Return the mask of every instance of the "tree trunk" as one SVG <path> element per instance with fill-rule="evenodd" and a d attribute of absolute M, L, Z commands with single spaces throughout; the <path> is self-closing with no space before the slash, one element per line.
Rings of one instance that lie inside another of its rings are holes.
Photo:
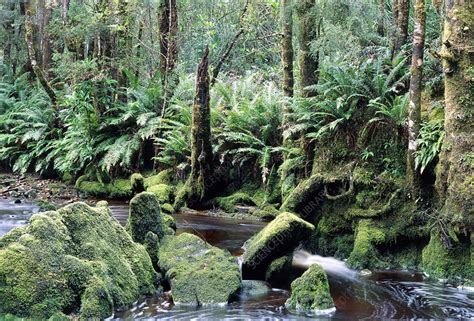
<path fill-rule="evenodd" d="M 382 38 L 385 34 L 385 22 L 384 24 L 385 16 L 385 0 L 379 0 L 379 17 L 378 21 L 377 30 L 378 33 Z"/>
<path fill-rule="evenodd" d="M 307 87 L 316 85 L 318 80 L 319 57 L 318 54 L 312 55 L 310 47 L 311 42 L 317 39 L 319 35 L 319 24 L 317 19 L 313 15 L 313 11 L 316 5 L 316 0 L 300 0 L 297 12 L 299 19 L 299 59 L 302 94 L 305 97 L 312 97 L 316 95 L 316 91 L 313 89 L 308 89 Z"/>
<path fill-rule="evenodd" d="M 293 14 L 292 1 L 290 0 L 281 0 L 281 16 L 282 32 L 281 53 L 282 57 L 283 77 L 283 90 L 286 96 L 293 97 L 294 93 L 294 86 L 293 63 L 293 56 L 294 56 L 292 40 L 293 28 L 293 21 L 292 12 Z"/>
<path fill-rule="evenodd" d="M 410 8 L 410 0 L 398 0 L 397 11 L 398 9 L 397 26 L 397 35 L 395 47 L 395 52 L 398 52 L 403 45 L 406 44 L 408 36 L 408 27 Z"/>
<path fill-rule="evenodd" d="M 193 207 L 201 202 L 208 194 L 212 184 L 211 178 L 213 157 L 212 154 L 210 112 L 210 82 L 208 68 L 208 60 L 209 48 L 206 49 L 197 70 L 196 87 L 196 94 L 194 102 L 192 114 L 191 150 L 191 173 L 187 183 L 186 200 L 188 206 Z"/>
<path fill-rule="evenodd" d="M 40 82 L 45 91 L 49 97 L 52 103 L 53 107 L 56 106 L 57 97 L 54 90 L 48 81 L 43 71 L 38 64 L 36 57 L 36 52 L 34 42 L 34 34 L 33 30 L 34 28 L 32 20 L 32 15 L 31 11 L 27 10 L 26 14 L 25 25 L 25 38 L 27 46 L 29 59 L 33 72 Z"/>
<path fill-rule="evenodd" d="M 407 178 L 414 200 L 420 196 L 420 175 L 416 167 L 415 158 L 418 147 L 416 141 L 419 135 L 421 119 L 421 96 L 422 84 L 423 62 L 426 22 L 426 14 L 424 0 L 415 0 L 414 7 L 415 22 L 414 26 L 413 43 L 413 50 L 411 68 L 411 75 L 409 93 L 410 91 L 410 101 L 408 111 L 408 137 L 407 170 Z"/>
<path fill-rule="evenodd" d="M 3 63 L 7 66 L 12 68 L 13 73 L 15 72 L 13 64 L 11 57 L 11 52 L 15 34 L 14 25 L 15 5 L 16 7 L 15 1 L 9 5 L 9 11 L 3 25 L 6 34 L 5 39 L 6 42 L 4 46 L 3 53 Z"/>
<path fill-rule="evenodd" d="M 176 82 L 172 75 L 178 59 L 178 46 L 177 42 L 178 28 L 178 16 L 176 0 L 163 0 L 160 9 L 161 18 L 160 29 L 160 66 L 163 88 L 164 86 L 164 96 L 161 111 L 161 116 L 164 117 L 170 99 L 173 93 Z"/>
<path fill-rule="evenodd" d="M 440 56 L 442 57 L 445 76 L 445 130 L 446 134 L 441 153 L 436 182 L 437 191 L 443 207 L 443 211 L 450 221 L 460 226 L 467 227 L 472 230 L 474 209 L 473 208 L 474 192 L 472 187 L 474 176 L 473 154 L 474 146 L 473 132 L 474 124 L 473 112 L 474 108 L 474 78 L 473 74 L 474 58 L 474 2 L 466 0 L 446 0 L 446 15 L 443 34 L 443 46 Z"/>

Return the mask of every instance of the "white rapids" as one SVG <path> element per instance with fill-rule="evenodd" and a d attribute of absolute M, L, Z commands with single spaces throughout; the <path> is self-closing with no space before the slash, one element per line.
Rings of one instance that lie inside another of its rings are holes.
<path fill-rule="evenodd" d="M 314 264 L 319 264 L 325 271 L 329 275 L 334 275 L 345 278 L 353 279 L 357 276 L 357 272 L 348 268 L 344 262 L 331 257 L 324 257 L 317 255 L 310 254 L 309 252 L 302 250 L 298 250 L 294 252 L 293 259 L 293 266 L 304 268 L 308 268 Z"/>

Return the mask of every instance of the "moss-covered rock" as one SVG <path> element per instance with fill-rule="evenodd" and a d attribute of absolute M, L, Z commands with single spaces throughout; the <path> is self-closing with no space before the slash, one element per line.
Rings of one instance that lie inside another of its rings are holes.
<path fill-rule="evenodd" d="M 273 206 L 269 204 L 262 206 L 262 208 L 257 208 L 251 209 L 249 213 L 256 218 L 262 220 L 271 220 L 277 217 L 281 212 Z"/>
<path fill-rule="evenodd" d="M 161 240 L 165 234 L 166 226 L 161 213 L 158 198 L 152 193 L 144 192 L 137 195 L 130 201 L 129 214 L 126 227 L 135 242 L 143 243 L 148 232 L 153 232 Z"/>
<path fill-rule="evenodd" d="M 383 243 L 385 240 L 386 236 L 383 230 L 377 226 L 377 224 L 374 220 L 368 219 L 361 219 L 357 226 L 354 244 L 354 248 L 349 257 L 348 263 L 352 268 L 361 269 L 367 268 L 372 269 L 385 267 L 385 263 L 380 259 L 379 253 L 375 246 L 375 245 Z"/>
<path fill-rule="evenodd" d="M 110 316 L 114 308 L 126 306 L 138 299 L 140 295 L 152 293 L 159 278 L 153 268 L 151 260 L 143 246 L 134 242 L 122 226 L 112 217 L 109 209 L 105 206 L 93 208 L 83 203 L 75 203 L 58 210 L 33 215 L 28 226 L 12 230 L 0 239 L 0 304 L 2 312 L 37 318 L 47 318 L 59 312 L 70 313 L 80 313 L 81 317 L 102 319 Z"/>
<path fill-rule="evenodd" d="M 311 314 L 326 314 L 335 311 L 335 308 L 333 300 L 330 294 L 327 276 L 323 269 L 318 264 L 313 264 L 303 275 L 292 282 L 291 287 L 291 297 L 286 301 L 285 305 L 287 309 L 293 312 Z"/>
<path fill-rule="evenodd" d="M 161 204 L 161 209 L 164 213 L 171 214 L 175 213 L 175 209 L 174 209 L 173 205 L 172 205 L 169 203 L 164 203 L 166 204 Z"/>
<path fill-rule="evenodd" d="M 177 236 L 171 236 L 165 237 L 159 249 L 158 262 L 161 270 L 165 272 L 165 276 L 171 287 L 172 296 L 175 304 L 203 305 L 208 304 L 220 304 L 229 302 L 234 294 L 236 294 L 241 285 L 239 266 L 236 258 L 231 256 L 229 252 L 217 248 L 210 245 L 196 236 L 188 233 L 184 233 Z"/>
<path fill-rule="evenodd" d="M 148 177 L 144 179 L 144 187 L 147 189 L 152 186 L 163 184 L 168 185 L 170 185 L 173 180 L 174 176 L 174 170 L 172 169 L 168 169 L 163 171 L 162 171 L 155 175 Z"/>
<path fill-rule="evenodd" d="M 87 180 L 87 177 L 81 176 L 76 182 L 76 187 L 82 192 L 86 193 L 91 196 L 103 198 L 120 199 L 126 199 L 132 197 L 132 187 L 129 179 L 118 179 L 114 180 L 109 183 L 105 184 L 97 181 L 91 181 Z"/>
<path fill-rule="evenodd" d="M 218 197 L 212 200 L 211 203 L 224 211 L 229 212 L 234 212 L 236 205 L 240 204 L 243 205 L 248 205 L 257 206 L 259 201 L 254 200 L 253 197 L 246 193 L 242 192 L 237 192 L 231 195 L 223 197 Z"/>
<path fill-rule="evenodd" d="M 472 261 L 472 255 L 469 243 L 471 243 L 466 239 L 458 239 L 458 242 L 452 244 L 451 248 L 448 248 L 443 242 L 438 229 L 433 229 L 430 240 L 427 246 L 423 249 L 422 256 L 422 267 L 431 277 L 438 278 L 445 278 L 453 280 L 457 277 L 467 278 L 474 281 L 474 265 Z"/>
<path fill-rule="evenodd" d="M 173 197 L 174 189 L 173 187 L 165 184 L 157 184 L 159 185 L 154 185 L 147 188 L 147 191 L 156 195 L 160 204 L 170 203 L 171 202 Z"/>
<path fill-rule="evenodd" d="M 278 284 L 284 284 L 288 279 L 291 271 L 292 265 L 293 255 L 292 254 L 283 256 L 272 261 L 268 267 L 265 274 L 265 281 L 266 281 L 273 285 Z"/>
<path fill-rule="evenodd" d="M 169 228 L 173 230 L 175 232 L 177 227 L 175 219 L 170 215 L 161 213 L 165 225 Z"/>
<path fill-rule="evenodd" d="M 314 229 L 314 226 L 293 214 L 289 213 L 282 213 L 257 234 L 251 238 L 246 246 L 245 252 L 243 256 L 243 266 L 242 266 L 244 278 L 253 279 L 263 279 L 268 265 L 274 260 L 289 253 L 311 234 Z"/>
<path fill-rule="evenodd" d="M 136 194 L 145 191 L 144 177 L 139 173 L 135 173 L 130 176 L 130 178 L 131 188 L 133 193 Z"/>

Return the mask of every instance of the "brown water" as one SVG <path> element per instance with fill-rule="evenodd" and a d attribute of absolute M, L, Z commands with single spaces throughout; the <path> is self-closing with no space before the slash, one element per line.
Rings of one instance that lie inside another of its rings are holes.
<path fill-rule="evenodd" d="M 289 295 L 288 289 L 271 289 L 267 294 L 255 297 L 242 292 L 236 301 L 225 306 L 193 308 L 173 306 L 166 294 L 141 299 L 128 309 L 116 313 L 113 319 L 134 319 L 141 318 L 169 320 L 183 319 L 204 320 L 283 320 L 343 320 L 430 319 L 457 320 L 474 320 L 474 292 L 469 292 L 424 279 L 422 273 L 399 272 L 377 272 L 368 277 L 361 277 L 354 271 L 347 268 L 343 262 L 330 258 L 326 258 L 300 251 L 296 251 L 292 279 L 302 274 L 308 265 L 315 263 L 321 264 L 328 274 L 331 292 L 337 308 L 335 314 L 324 316 L 306 316 L 290 314 L 283 306 Z M 189 232 L 200 236 L 213 245 L 227 249 L 236 256 L 242 253 L 241 247 L 246 240 L 263 227 L 265 223 L 205 216 L 204 212 L 173 214 L 177 222 L 178 233 Z M 27 224 L 29 217 L 39 209 L 33 204 L 15 204 L 0 199 L 0 235 L 17 226 Z M 121 224 L 125 224 L 128 213 L 128 205 L 121 203 L 112 202 L 110 206 L 113 214 Z"/>

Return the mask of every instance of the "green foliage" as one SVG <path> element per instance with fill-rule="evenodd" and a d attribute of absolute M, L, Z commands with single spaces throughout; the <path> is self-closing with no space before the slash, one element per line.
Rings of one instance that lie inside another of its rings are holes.
<path fill-rule="evenodd" d="M 434 163 L 438 156 L 442 146 L 445 137 L 444 124 L 442 120 L 436 121 L 426 121 L 421 124 L 420 132 L 419 136 L 417 140 L 418 148 L 416 152 L 416 156 L 415 160 L 416 166 L 423 173 L 427 167 Z"/>

